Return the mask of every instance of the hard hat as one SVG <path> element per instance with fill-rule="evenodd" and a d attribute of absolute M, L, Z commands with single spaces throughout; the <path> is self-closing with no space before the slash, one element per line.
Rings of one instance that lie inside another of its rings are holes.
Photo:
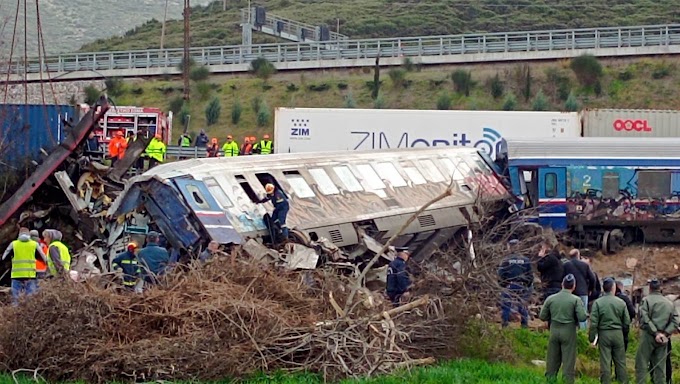
<path fill-rule="evenodd" d="M 135 242 L 131 242 L 127 244 L 127 247 L 128 251 L 133 251 L 133 250 L 138 248 L 138 246 Z"/>
<path fill-rule="evenodd" d="M 159 140 L 163 139 L 161 138 L 163 137 L 159 134 L 156 134 L 154 137 Z"/>
<path fill-rule="evenodd" d="M 274 192 L 275 188 L 275 186 L 273 184 L 269 183 L 267 185 L 266 183 L 265 189 L 266 193 L 270 194 Z"/>
<path fill-rule="evenodd" d="M 265 139 L 269 139 L 271 137 L 267 134 L 266 134 L 262 137 Z"/>
<path fill-rule="evenodd" d="M 233 139 L 233 136 L 232 135 L 228 135 L 227 138 L 228 140 Z"/>

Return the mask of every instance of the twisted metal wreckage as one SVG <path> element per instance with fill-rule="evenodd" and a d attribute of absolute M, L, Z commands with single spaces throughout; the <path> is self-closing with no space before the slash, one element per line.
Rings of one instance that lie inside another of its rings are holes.
<path fill-rule="evenodd" d="M 194 159 L 160 165 L 143 174 L 124 180 L 125 175 L 144 151 L 150 139 L 144 138 L 131 144 L 122 160 L 109 167 L 82 155 L 81 144 L 110 107 L 103 97 L 70 131 L 66 139 L 38 168 L 14 196 L 0 207 L 0 218 L 6 222 L 52 174 L 71 205 L 71 217 L 78 225 L 79 236 L 86 246 L 76 252 L 76 268 L 81 277 L 109 271 L 111 260 L 132 240 L 143 243 L 145 234 L 154 229 L 163 234 L 175 260 L 189 259 L 201 252 L 211 240 L 227 246 L 238 245 L 256 259 L 285 266 L 290 269 L 312 269 L 322 265 L 329 265 L 357 275 L 369 260 L 380 254 L 374 277 L 383 281 L 386 264 L 394 258 L 394 247 L 383 253 L 383 245 L 391 238 L 395 247 L 408 247 L 415 259 L 424 259 L 455 237 L 469 242 L 469 229 L 485 216 L 506 212 L 511 196 L 494 171 L 488 157 L 474 149 L 446 148 L 274 155 L 253 157 Z M 287 195 L 291 203 L 288 219 L 293 241 L 277 250 L 264 245 L 273 243 L 265 221 L 272 208 L 259 202 L 267 183 L 273 183 Z M 435 200 L 440 193 L 449 190 L 446 199 Z M 480 209 L 480 203 L 494 207 L 492 211 Z M 411 217 L 410 224 L 400 228 Z"/>

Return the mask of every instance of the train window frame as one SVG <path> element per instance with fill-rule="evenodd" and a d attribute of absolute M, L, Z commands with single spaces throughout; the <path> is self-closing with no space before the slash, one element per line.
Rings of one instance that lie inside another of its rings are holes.
<path fill-rule="evenodd" d="M 219 183 L 215 178 L 208 178 L 204 180 L 205 186 L 219 205 L 224 209 L 233 208 L 235 205 L 228 196 Z"/>
<path fill-rule="evenodd" d="M 417 167 L 413 166 L 402 166 L 402 168 L 406 174 L 407 176 L 414 185 L 422 185 L 427 184 L 427 181 L 420 171 L 419 171 Z"/>
<path fill-rule="evenodd" d="M 602 199 L 615 199 L 619 196 L 620 192 L 620 173 L 616 171 L 605 171 L 602 175 Z M 616 186 L 613 190 L 606 187 L 608 186 L 607 180 L 616 178 Z"/>
<path fill-rule="evenodd" d="M 447 179 L 441 172 L 436 165 L 433 160 L 429 159 L 422 159 L 418 160 L 418 164 L 422 169 L 423 172 L 421 172 L 427 181 L 435 183 L 441 183 L 446 181 Z"/>
<path fill-rule="evenodd" d="M 239 185 L 248 198 L 250 199 L 252 203 L 260 203 L 261 198 L 254 189 L 246 177 L 242 173 L 234 175 L 235 180 Z"/>
<path fill-rule="evenodd" d="M 292 189 L 295 193 L 296 197 L 305 199 L 310 198 L 315 198 L 317 197 L 315 193 L 303 176 L 299 171 L 295 170 L 291 170 L 289 171 L 283 171 L 283 175 L 286 180 Z"/>
<path fill-rule="evenodd" d="M 362 185 L 356 177 L 348 166 L 344 165 L 337 166 L 332 166 L 333 171 L 343 185 L 344 189 L 349 192 L 361 192 L 365 190 Z"/>
<path fill-rule="evenodd" d="M 453 159 L 447 157 L 443 157 L 439 159 L 444 165 L 452 179 L 456 181 L 463 181 L 465 178 L 465 176 L 458 166 L 455 165 Z M 462 161 L 459 161 L 459 165 L 463 162 L 468 169 L 470 167 Z M 457 158 L 456 158 L 456 160 L 462 160 Z"/>
<path fill-rule="evenodd" d="M 671 194 L 672 180 L 672 172 L 669 170 L 638 170 L 637 181 L 638 198 L 650 199 L 659 198 L 669 198 Z M 656 193 L 659 191 L 664 191 L 660 193 Z"/>
<path fill-rule="evenodd" d="M 369 164 L 356 164 L 355 166 L 357 170 L 362 177 L 365 184 L 365 190 L 381 190 L 386 188 L 386 186 L 374 168 Z"/>
<path fill-rule="evenodd" d="M 404 178 L 403 178 L 394 164 L 390 162 L 379 162 L 374 164 L 374 168 L 378 175 L 389 182 L 392 187 L 396 188 L 403 187 L 407 187 L 408 184 Z"/>
<path fill-rule="evenodd" d="M 558 178 L 556 172 L 546 172 L 544 178 L 544 193 L 546 198 L 553 198 L 557 197 L 558 191 Z M 552 188 L 548 188 L 548 180 L 552 178 Z"/>
<path fill-rule="evenodd" d="M 325 169 L 321 168 L 309 168 L 308 171 L 310 175 L 315 182 L 321 194 L 326 195 L 336 195 L 340 193 L 339 189 Z"/>
<path fill-rule="evenodd" d="M 188 193 L 192 196 L 194 204 L 200 208 L 206 210 L 210 210 L 211 208 L 206 198 L 197 186 L 192 184 L 186 184 L 186 189 Z"/>

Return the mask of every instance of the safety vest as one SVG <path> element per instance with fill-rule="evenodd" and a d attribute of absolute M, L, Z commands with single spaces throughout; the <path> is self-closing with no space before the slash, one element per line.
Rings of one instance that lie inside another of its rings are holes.
<path fill-rule="evenodd" d="M 271 154 L 272 145 L 272 141 L 268 141 L 262 140 L 259 144 L 260 154 L 266 155 L 267 154 Z"/>
<path fill-rule="evenodd" d="M 182 136 L 181 139 L 181 147 L 188 147 L 191 145 L 191 141 L 189 137 L 187 136 Z"/>
<path fill-rule="evenodd" d="M 240 150 L 238 145 L 234 140 L 230 143 L 228 142 L 223 145 L 222 149 L 225 157 L 230 157 L 239 156 L 239 152 Z"/>
<path fill-rule="evenodd" d="M 54 241 L 50 243 L 50 247 L 55 246 L 59 251 L 61 261 L 66 272 L 70 271 L 71 257 L 68 248 L 60 241 Z M 48 267 L 52 275 L 56 276 L 57 272 L 56 267 L 51 259 L 48 255 Z"/>
<path fill-rule="evenodd" d="M 36 259 L 36 271 L 39 272 L 46 272 L 47 270 L 47 266 L 46 262 L 40 259 Z M 45 256 L 47 257 L 48 255 L 49 246 L 46 244 L 40 241 L 39 245 Z"/>
<path fill-rule="evenodd" d="M 164 143 L 158 139 L 154 138 L 150 142 L 145 151 L 149 157 L 154 159 L 160 162 L 164 162 L 164 156 L 166 152 L 166 147 Z"/>
<path fill-rule="evenodd" d="M 14 255 L 12 261 L 11 279 L 29 279 L 36 278 L 36 251 L 39 245 L 35 241 L 31 240 L 25 241 L 16 240 L 12 242 L 12 247 Z"/>

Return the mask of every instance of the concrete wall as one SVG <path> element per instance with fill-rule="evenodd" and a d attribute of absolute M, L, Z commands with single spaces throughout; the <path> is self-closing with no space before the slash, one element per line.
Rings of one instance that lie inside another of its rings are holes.
<path fill-rule="evenodd" d="M 84 101 L 84 88 L 90 84 L 101 90 L 105 88 L 104 80 L 74 80 L 76 81 L 58 82 L 52 82 L 52 88 L 48 82 L 44 82 L 42 88 L 40 83 L 30 83 L 25 86 L 22 84 L 10 84 L 8 90 L 8 95 L 6 103 L 19 104 L 23 104 L 27 102 L 25 96 L 28 92 L 28 104 L 65 104 L 70 104 L 72 97 L 75 97 L 76 102 L 80 103 Z M 4 87 L 0 89 L 0 97 L 4 98 Z M 43 99 L 43 92 L 44 94 L 44 102 Z"/>

